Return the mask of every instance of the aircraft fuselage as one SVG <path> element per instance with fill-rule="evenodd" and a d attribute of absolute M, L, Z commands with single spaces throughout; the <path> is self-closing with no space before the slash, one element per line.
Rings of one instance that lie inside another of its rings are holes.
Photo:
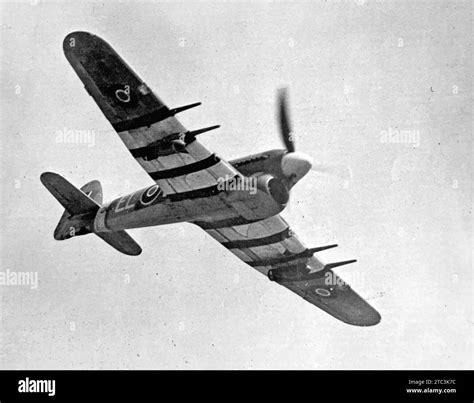
<path fill-rule="evenodd" d="M 254 189 L 239 185 L 242 181 L 226 187 L 218 185 L 186 192 L 165 195 L 162 189 L 156 184 L 116 199 L 111 202 L 100 207 L 94 220 L 94 232 L 101 232 L 116 231 L 126 229 L 161 225 L 186 221 L 210 223 L 230 221 L 239 219 L 251 222 L 272 216 L 282 211 L 286 205 L 287 196 L 277 176 L 279 173 L 281 156 L 285 153 L 281 150 L 273 150 L 232 161 L 232 165 L 242 173 L 244 179 L 253 179 Z"/>

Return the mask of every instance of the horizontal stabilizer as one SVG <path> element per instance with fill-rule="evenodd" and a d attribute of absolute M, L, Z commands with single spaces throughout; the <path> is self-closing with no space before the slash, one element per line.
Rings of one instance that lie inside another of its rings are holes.
<path fill-rule="evenodd" d="M 94 233 L 101 238 L 111 246 L 120 252 L 129 255 L 135 256 L 141 254 L 142 250 L 140 246 L 130 237 L 126 231 L 122 230 L 120 231 L 104 233 Z"/>
<path fill-rule="evenodd" d="M 99 204 L 58 174 L 50 172 L 46 172 L 41 175 L 40 179 L 43 184 L 58 201 L 70 214 L 75 215 L 82 214 L 99 209 Z"/>

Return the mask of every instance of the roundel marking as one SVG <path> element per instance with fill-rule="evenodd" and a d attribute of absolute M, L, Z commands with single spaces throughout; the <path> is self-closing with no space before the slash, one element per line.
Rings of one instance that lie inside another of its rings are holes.
<path fill-rule="evenodd" d="M 126 103 L 130 102 L 131 98 L 130 93 L 130 86 L 126 84 L 125 89 L 118 89 L 115 91 L 115 95 L 117 99 L 121 102 Z"/>
<path fill-rule="evenodd" d="M 113 102 L 127 108 L 131 108 L 135 106 L 138 100 L 136 95 L 128 84 L 113 84 L 107 88 L 106 92 Z"/>
<path fill-rule="evenodd" d="M 158 196 L 161 192 L 161 190 L 158 185 L 154 185 L 144 191 L 141 196 L 140 201 L 143 205 L 148 205 L 152 203 Z"/>
<path fill-rule="evenodd" d="M 313 291 L 320 296 L 325 297 L 329 297 L 331 294 L 332 293 L 328 290 L 324 288 L 317 288 Z"/>

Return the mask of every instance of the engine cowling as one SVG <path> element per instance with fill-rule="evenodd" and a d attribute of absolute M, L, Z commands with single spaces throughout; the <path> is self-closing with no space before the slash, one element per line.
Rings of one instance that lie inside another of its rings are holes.
<path fill-rule="evenodd" d="M 232 204 L 242 217 L 249 220 L 257 220 L 267 218 L 281 212 L 285 207 L 289 200 L 289 192 L 284 182 L 271 174 L 263 173 L 258 173 L 247 177 L 243 177 L 238 181 L 233 181 L 228 186 L 221 186 L 226 190 L 225 197 L 227 203 Z"/>
<path fill-rule="evenodd" d="M 257 178 L 257 188 L 262 191 L 271 196 L 275 202 L 285 207 L 289 200 L 289 192 L 287 187 L 283 181 L 269 174 L 262 174 L 253 176 Z"/>

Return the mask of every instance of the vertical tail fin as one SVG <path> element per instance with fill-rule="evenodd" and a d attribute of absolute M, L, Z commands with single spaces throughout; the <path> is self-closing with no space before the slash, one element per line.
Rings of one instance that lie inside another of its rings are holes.
<path fill-rule="evenodd" d="M 80 188 L 80 190 L 84 193 L 90 198 L 95 201 L 98 205 L 102 205 L 103 201 L 103 196 L 102 187 L 99 181 L 95 180 L 89 182 Z"/>

